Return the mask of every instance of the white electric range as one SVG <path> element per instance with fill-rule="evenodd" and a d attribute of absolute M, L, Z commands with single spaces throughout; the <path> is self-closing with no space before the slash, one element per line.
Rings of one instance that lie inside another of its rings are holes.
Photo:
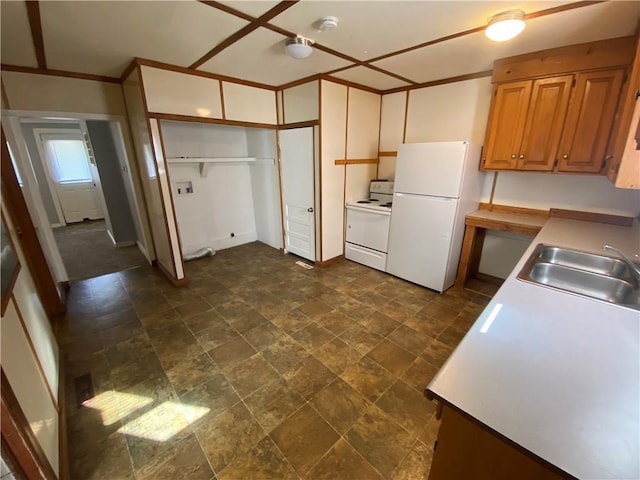
<path fill-rule="evenodd" d="M 385 272 L 391 210 L 393 195 L 393 182 L 385 181 L 372 181 L 369 190 L 370 196 L 365 199 L 346 202 L 346 229 L 345 258 Z"/>

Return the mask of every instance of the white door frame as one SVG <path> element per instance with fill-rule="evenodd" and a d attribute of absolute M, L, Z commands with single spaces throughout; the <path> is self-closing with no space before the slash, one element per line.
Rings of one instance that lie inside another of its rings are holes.
<path fill-rule="evenodd" d="M 30 158 L 22 132 L 19 117 L 4 114 L 2 120 L 7 141 L 11 146 L 11 151 L 15 157 L 15 161 L 18 165 L 23 183 L 23 192 L 29 211 L 48 263 L 52 271 L 53 276 L 56 283 L 68 282 L 69 278 L 54 237 L 52 228 L 39 191 L 37 180 L 30 163 Z"/>

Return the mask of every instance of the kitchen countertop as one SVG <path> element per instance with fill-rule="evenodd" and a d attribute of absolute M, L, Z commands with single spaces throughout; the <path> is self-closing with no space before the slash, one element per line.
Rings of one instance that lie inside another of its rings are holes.
<path fill-rule="evenodd" d="M 550 217 L 503 285 L 427 388 L 428 394 L 460 410 L 486 426 L 567 473 L 581 479 L 640 479 L 640 312 L 627 308 L 518 280 L 516 276 L 537 244 L 543 243 L 601 254 L 601 244 L 613 244 L 632 257 L 637 252 L 640 242 L 640 226 L 624 227 Z"/>
<path fill-rule="evenodd" d="M 475 224 L 474 220 L 482 222 L 518 225 L 525 227 L 530 227 L 538 230 L 542 228 L 548 219 L 547 217 L 532 215 L 499 212 L 488 210 L 479 209 L 466 215 L 466 223 L 471 224 Z"/>

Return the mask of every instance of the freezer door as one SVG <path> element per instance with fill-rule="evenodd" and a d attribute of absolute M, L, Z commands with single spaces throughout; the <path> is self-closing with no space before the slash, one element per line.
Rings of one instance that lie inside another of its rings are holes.
<path fill-rule="evenodd" d="M 393 202 L 387 260 L 387 272 L 409 281 L 442 292 L 451 285 L 445 285 L 454 221 L 458 200 L 449 198 L 395 194 Z"/>
<path fill-rule="evenodd" d="M 459 198 L 460 192 L 462 175 L 465 159 L 469 144 L 464 142 L 439 142 L 437 143 L 415 143 L 403 144 L 399 146 L 395 177 L 394 192 L 423 195 Z"/>

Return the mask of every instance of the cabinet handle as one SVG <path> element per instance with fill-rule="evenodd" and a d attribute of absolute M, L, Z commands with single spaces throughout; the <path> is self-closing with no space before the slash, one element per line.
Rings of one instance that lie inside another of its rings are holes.
<path fill-rule="evenodd" d="M 566 160 L 567 159 L 570 157 L 566 154 L 564 154 L 562 158 Z"/>
<path fill-rule="evenodd" d="M 524 154 L 520 154 L 519 157 L 520 159 L 524 159 Z"/>
<path fill-rule="evenodd" d="M 511 157 L 513 159 L 514 159 L 518 156 L 516 154 L 512 154 Z"/>

